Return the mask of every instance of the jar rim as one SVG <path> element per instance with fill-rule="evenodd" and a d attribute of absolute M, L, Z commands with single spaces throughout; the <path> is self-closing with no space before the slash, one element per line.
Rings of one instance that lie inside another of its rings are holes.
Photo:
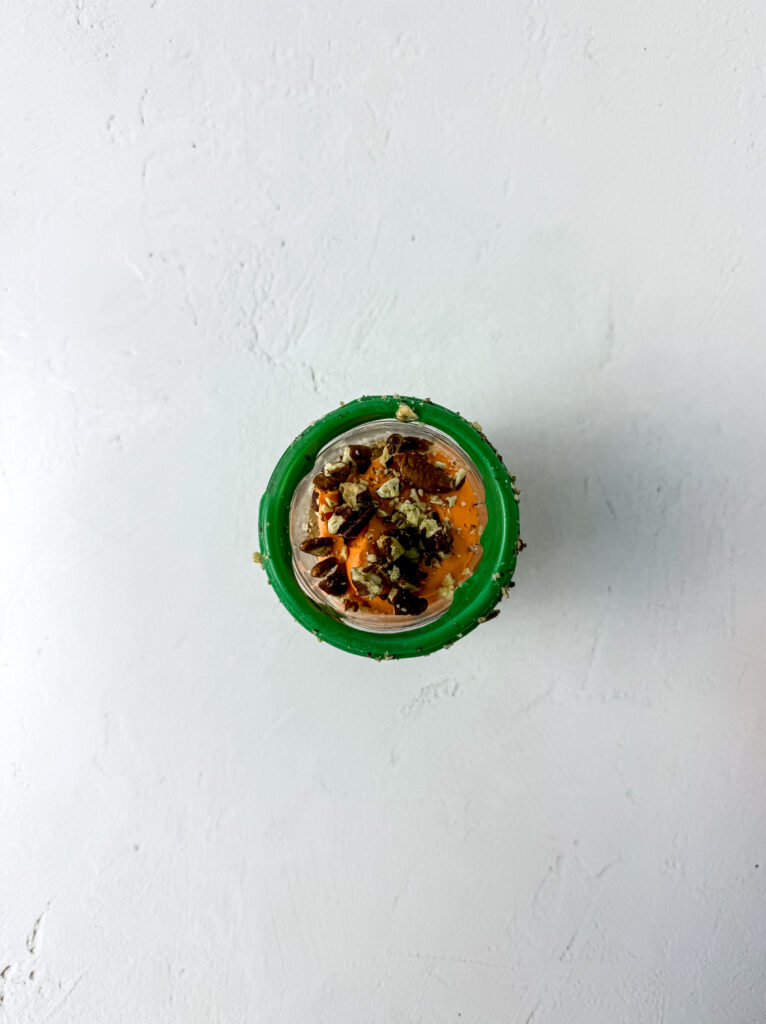
<path fill-rule="evenodd" d="M 405 396 L 365 396 L 339 407 L 310 425 L 290 445 L 276 465 L 259 505 L 259 538 L 263 567 L 280 601 L 299 623 L 320 639 L 346 652 L 379 660 L 422 656 L 449 646 L 475 628 L 490 615 L 511 582 L 515 568 L 519 541 L 519 514 L 513 482 L 501 459 L 478 425 L 432 401 Z M 334 608 L 314 603 L 295 578 L 289 520 L 293 494 L 320 451 L 350 429 L 375 420 L 395 418 L 397 409 L 404 403 L 416 413 L 419 422 L 443 432 L 465 451 L 483 479 L 488 522 L 482 534 L 483 555 L 472 576 L 457 588 L 450 607 L 433 622 L 399 631 L 378 633 L 359 630 L 342 621 Z"/>

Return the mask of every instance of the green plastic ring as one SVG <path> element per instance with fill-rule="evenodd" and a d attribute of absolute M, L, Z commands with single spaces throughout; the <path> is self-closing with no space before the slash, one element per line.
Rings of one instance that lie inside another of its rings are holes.
<path fill-rule="evenodd" d="M 276 465 L 259 506 L 259 539 L 263 566 L 277 596 L 294 618 L 318 638 L 346 652 L 379 660 L 422 656 L 452 645 L 489 616 L 511 582 L 520 545 L 518 504 L 513 482 L 503 462 L 478 425 L 434 402 L 405 396 L 366 396 L 344 405 L 310 425 L 293 442 Z M 372 420 L 392 418 L 403 401 L 413 409 L 421 422 L 442 431 L 454 440 L 473 461 L 483 480 L 488 521 L 482 535 L 483 556 L 471 577 L 456 589 L 451 605 L 443 615 L 427 625 L 397 633 L 371 633 L 345 624 L 330 607 L 313 603 L 300 587 L 294 575 L 289 524 L 290 506 L 295 489 L 313 465 L 319 452 L 341 433 Z"/>

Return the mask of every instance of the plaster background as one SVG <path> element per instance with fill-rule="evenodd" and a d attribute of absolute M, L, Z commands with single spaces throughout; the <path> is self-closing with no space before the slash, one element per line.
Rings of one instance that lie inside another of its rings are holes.
<path fill-rule="evenodd" d="M 766 13 L 756 5 L 694 0 L 374 3 L 206 0 L 7 0 L 0 13 L 2 116 L 2 704 L 0 716 L 0 1019 L 15 1024 L 121 1022 L 325 1024 L 760 1024 L 766 1017 L 765 503 Z M 368 664 L 319 645 L 290 620 L 253 564 L 258 500 L 276 458 L 308 421 L 368 391 L 426 394 L 480 421 L 518 477 L 525 551 L 503 613 L 452 649 L 416 663 Z"/>

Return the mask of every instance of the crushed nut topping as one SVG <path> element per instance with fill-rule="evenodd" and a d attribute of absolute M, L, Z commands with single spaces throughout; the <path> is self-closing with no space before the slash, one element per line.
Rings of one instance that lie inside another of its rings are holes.
<path fill-rule="evenodd" d="M 405 616 L 421 616 L 431 604 L 451 600 L 457 587 L 469 577 L 482 552 L 478 542 L 483 526 L 479 509 L 484 506 L 458 457 L 453 452 L 424 438 L 394 432 L 367 445 L 346 445 L 324 463 L 322 472 L 314 476 L 311 507 L 320 514 L 311 516 L 311 530 L 326 535 L 307 537 L 299 547 L 319 560 L 310 570 L 310 576 L 325 594 L 341 599 L 337 606 L 347 612 L 374 612 Z M 456 507 L 459 487 L 465 486 L 469 502 L 464 512 Z M 408 423 L 405 406 L 399 420 Z"/>
<path fill-rule="evenodd" d="M 372 571 L 355 567 L 350 570 L 350 574 L 352 582 L 357 592 L 361 596 L 371 598 L 377 597 L 383 591 L 383 582 L 381 577 Z"/>

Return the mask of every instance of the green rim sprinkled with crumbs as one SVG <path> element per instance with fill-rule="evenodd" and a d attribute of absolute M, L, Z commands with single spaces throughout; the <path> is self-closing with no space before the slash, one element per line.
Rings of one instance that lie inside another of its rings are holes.
<path fill-rule="evenodd" d="M 262 564 L 278 597 L 294 618 L 317 638 L 347 652 L 380 660 L 422 656 L 449 646 L 488 619 L 511 583 L 520 548 L 518 498 L 513 479 L 479 426 L 431 400 L 398 396 L 367 396 L 344 405 L 310 425 L 293 442 L 277 463 L 262 499 L 259 514 L 259 539 Z M 291 503 L 297 487 L 314 465 L 320 452 L 346 431 L 375 421 L 393 419 L 403 403 L 416 413 L 419 422 L 444 433 L 472 460 L 484 483 L 487 523 L 481 536 L 482 558 L 472 575 L 456 589 L 450 607 L 434 621 L 397 632 L 370 632 L 348 625 L 332 607 L 315 603 L 299 584 L 294 573 L 290 520 Z"/>

